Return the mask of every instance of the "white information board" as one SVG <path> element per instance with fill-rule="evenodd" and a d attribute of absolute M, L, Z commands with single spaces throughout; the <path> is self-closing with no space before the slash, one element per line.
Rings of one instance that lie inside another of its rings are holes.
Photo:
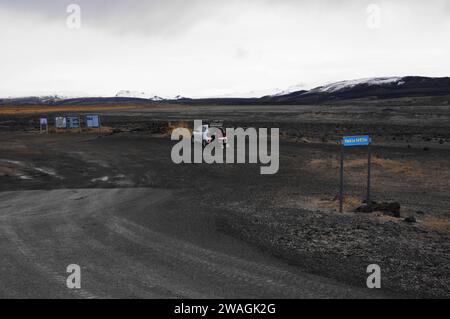
<path fill-rule="evenodd" d="M 55 127 L 58 128 L 66 128 L 67 126 L 67 124 L 66 117 L 56 117 L 55 120 Z"/>
<path fill-rule="evenodd" d="M 99 115 L 86 115 L 86 126 L 89 128 L 99 128 L 100 126 L 100 119 Z"/>

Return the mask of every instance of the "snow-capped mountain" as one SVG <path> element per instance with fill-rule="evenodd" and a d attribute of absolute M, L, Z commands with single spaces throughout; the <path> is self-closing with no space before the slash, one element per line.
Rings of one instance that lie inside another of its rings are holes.
<path fill-rule="evenodd" d="M 216 98 L 232 98 L 253 99 L 257 99 L 262 97 L 273 96 L 279 96 L 288 94 L 293 92 L 297 92 L 304 89 L 305 84 L 298 84 L 289 87 L 283 90 L 279 88 L 271 89 L 263 89 L 247 91 L 234 91 L 229 93 L 219 94 L 214 94 L 213 97 Z M 212 98 L 210 95 L 205 98 Z"/>
<path fill-rule="evenodd" d="M 14 97 L 0 98 L 0 102 L 3 104 L 57 104 L 69 100 L 82 98 L 80 99 L 86 99 L 90 97 L 87 95 L 80 95 L 80 96 L 72 94 L 68 95 L 56 94 L 51 94 L 53 95 L 32 96 Z"/>
<path fill-rule="evenodd" d="M 83 92 L 69 91 L 59 91 L 55 92 L 50 92 L 45 94 L 27 95 L 15 95 L 4 97 L 0 97 L 0 98 L 9 99 L 38 99 L 43 101 L 44 102 L 58 101 L 76 98 L 85 97 L 90 97 L 92 96 L 88 94 Z"/>
<path fill-rule="evenodd" d="M 154 101 L 171 100 L 177 100 L 185 98 L 180 95 L 178 95 L 174 97 L 162 96 L 151 93 L 137 91 L 125 90 L 121 90 L 114 96 L 116 97 L 129 98 L 133 98 L 146 99 Z"/>
<path fill-rule="evenodd" d="M 348 90 L 360 85 L 371 86 L 377 86 L 389 84 L 394 84 L 401 85 L 405 83 L 402 77 L 378 77 L 374 78 L 366 78 L 353 80 L 349 80 L 336 82 L 315 88 L 309 91 L 309 93 L 318 92 L 324 92 L 329 93 L 338 92 L 344 90 Z"/>
<path fill-rule="evenodd" d="M 159 101 L 165 99 L 155 94 L 145 92 L 126 90 L 121 90 L 114 96 L 117 97 L 136 98 L 144 99 L 148 99 L 156 101 Z"/>
<path fill-rule="evenodd" d="M 40 99 L 43 103 L 54 102 L 61 101 L 66 99 L 70 99 L 72 97 L 60 95 L 50 95 L 48 96 L 40 96 L 36 98 Z"/>
<path fill-rule="evenodd" d="M 277 93 L 273 94 L 270 95 L 272 96 L 280 96 L 290 94 L 295 92 L 304 91 L 305 91 L 305 84 L 295 84 L 297 85 L 293 85 L 284 90 L 282 90 L 276 89 Z"/>
<path fill-rule="evenodd" d="M 140 103 L 150 103 L 154 101 L 173 101 L 177 100 L 181 103 L 199 103 L 205 105 L 222 105 L 231 104 L 235 105 L 258 104 L 305 104 L 338 103 L 342 101 L 359 100 L 373 101 L 387 99 L 398 99 L 422 97 L 437 97 L 445 105 L 450 104 L 450 77 L 435 78 L 431 77 L 409 76 L 405 77 L 381 77 L 342 81 L 324 85 L 308 90 L 304 90 L 302 85 L 293 86 L 283 91 L 278 90 L 262 97 L 263 91 L 253 91 L 248 94 L 235 94 L 222 97 L 206 97 L 192 99 L 181 96 L 169 97 L 137 91 L 124 90 L 119 92 L 113 97 L 90 97 L 86 95 L 80 97 L 57 94 L 53 95 L 10 98 L 0 98 L 0 105 L 11 104 L 19 105 L 40 104 L 54 104 L 99 103 L 113 103 L 124 99 L 141 100 Z"/>
<path fill-rule="evenodd" d="M 367 99 L 373 100 L 390 99 L 409 97 L 432 96 L 443 96 L 450 95 L 450 77 L 444 77 L 438 78 L 414 76 L 408 76 L 404 77 L 379 77 L 342 81 L 320 86 L 307 91 L 302 90 L 281 95 L 267 96 L 261 99 L 266 103 L 270 103 L 279 104 L 283 103 L 290 104 L 304 104 L 331 103 L 344 100 Z"/>

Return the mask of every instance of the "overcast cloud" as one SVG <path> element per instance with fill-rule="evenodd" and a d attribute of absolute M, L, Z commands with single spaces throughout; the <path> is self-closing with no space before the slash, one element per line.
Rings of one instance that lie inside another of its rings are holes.
<path fill-rule="evenodd" d="M 285 89 L 292 85 L 302 84 L 306 88 L 338 80 L 377 76 L 417 75 L 432 76 L 450 76 L 450 0 L 394 0 L 386 1 L 344 0 L 295 1 L 291 0 L 161 0 L 155 1 L 119 0 L 23 1 L 0 0 L 0 97 L 56 93 L 112 96 L 124 89 L 151 92 L 161 95 L 214 96 L 252 91 L 269 92 L 274 88 Z M 66 24 L 67 6 L 73 2 L 81 6 L 81 29 L 69 29 Z M 376 4 L 380 11 L 379 28 L 370 24 L 372 15 L 367 11 L 369 4 Z"/>

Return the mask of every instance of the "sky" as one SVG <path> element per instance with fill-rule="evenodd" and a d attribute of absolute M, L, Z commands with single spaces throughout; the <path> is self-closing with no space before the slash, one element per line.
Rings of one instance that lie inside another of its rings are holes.
<path fill-rule="evenodd" d="M 337 81 L 373 77 L 417 75 L 426 76 L 450 76 L 450 0 L 369 0 L 157 0 L 151 1 L 121 0 L 0 0 L 0 97 L 60 94 L 70 96 L 114 96 L 118 91 L 129 90 L 164 96 L 180 95 L 189 97 L 265 95 L 290 88 L 307 89 Z"/>

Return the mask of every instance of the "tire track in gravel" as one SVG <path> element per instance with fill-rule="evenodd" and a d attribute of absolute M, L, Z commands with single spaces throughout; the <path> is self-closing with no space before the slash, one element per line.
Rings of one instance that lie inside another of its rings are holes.
<path fill-rule="evenodd" d="M 260 264 L 255 262 L 247 261 L 240 258 L 216 252 L 174 239 L 141 226 L 129 221 L 113 216 L 106 223 L 107 227 L 135 243 L 144 246 L 165 256 L 181 267 L 186 267 L 194 271 L 211 273 L 219 283 L 224 280 L 240 283 L 244 282 L 256 289 L 265 289 L 271 291 L 272 297 L 279 296 L 294 298 L 326 298 L 330 296 L 343 297 L 368 297 L 367 293 L 346 287 L 337 283 L 326 282 L 323 278 L 310 275 L 300 276 L 273 266 Z"/>
<path fill-rule="evenodd" d="M 127 218 L 127 210 L 133 210 L 133 214 L 166 214 L 164 202 L 173 201 L 172 191 L 153 189 L 129 189 L 92 189 L 10 192 L 0 193 L 2 204 L 0 211 L 0 236 L 3 242 L 1 256 L 6 257 L 0 266 L 18 268 L 24 264 L 26 273 L 20 289 L 11 283 L 4 289 L 7 295 L 29 294 L 40 297 L 109 298 L 126 297 L 161 298 L 317 298 L 342 297 L 374 298 L 373 292 L 344 285 L 329 279 L 304 273 L 269 256 L 256 258 L 239 253 L 249 248 L 233 240 L 233 246 L 224 252 L 219 248 L 203 247 L 201 243 L 195 243 L 173 234 L 164 233 L 158 222 L 141 224 Z M 82 269 L 82 290 L 67 290 L 65 269 L 69 263 L 78 263 Z M 50 283 L 45 290 L 30 291 L 26 286 L 27 280 Z M 215 232 L 210 230 L 204 240 L 215 240 Z M 13 270 L 0 274 L 0 282 L 4 281 L 1 276 L 16 274 Z M 177 223 L 187 223 L 186 219 L 180 218 Z M 51 285 L 58 287 L 53 291 L 49 291 Z"/>
<path fill-rule="evenodd" d="M 25 241 L 20 238 L 11 226 L 7 225 L 2 225 L 1 228 L 2 232 L 7 236 L 9 241 L 12 245 L 11 249 L 15 249 L 21 254 L 21 258 L 29 265 L 33 266 L 41 273 L 47 278 L 57 283 L 62 287 L 66 287 L 66 277 L 59 272 L 55 271 L 47 262 L 43 262 L 40 253 L 36 253 Z M 68 294 L 73 295 L 79 298 L 90 299 L 98 298 L 100 297 L 84 289 L 75 289 L 71 290 L 67 289 Z"/>

